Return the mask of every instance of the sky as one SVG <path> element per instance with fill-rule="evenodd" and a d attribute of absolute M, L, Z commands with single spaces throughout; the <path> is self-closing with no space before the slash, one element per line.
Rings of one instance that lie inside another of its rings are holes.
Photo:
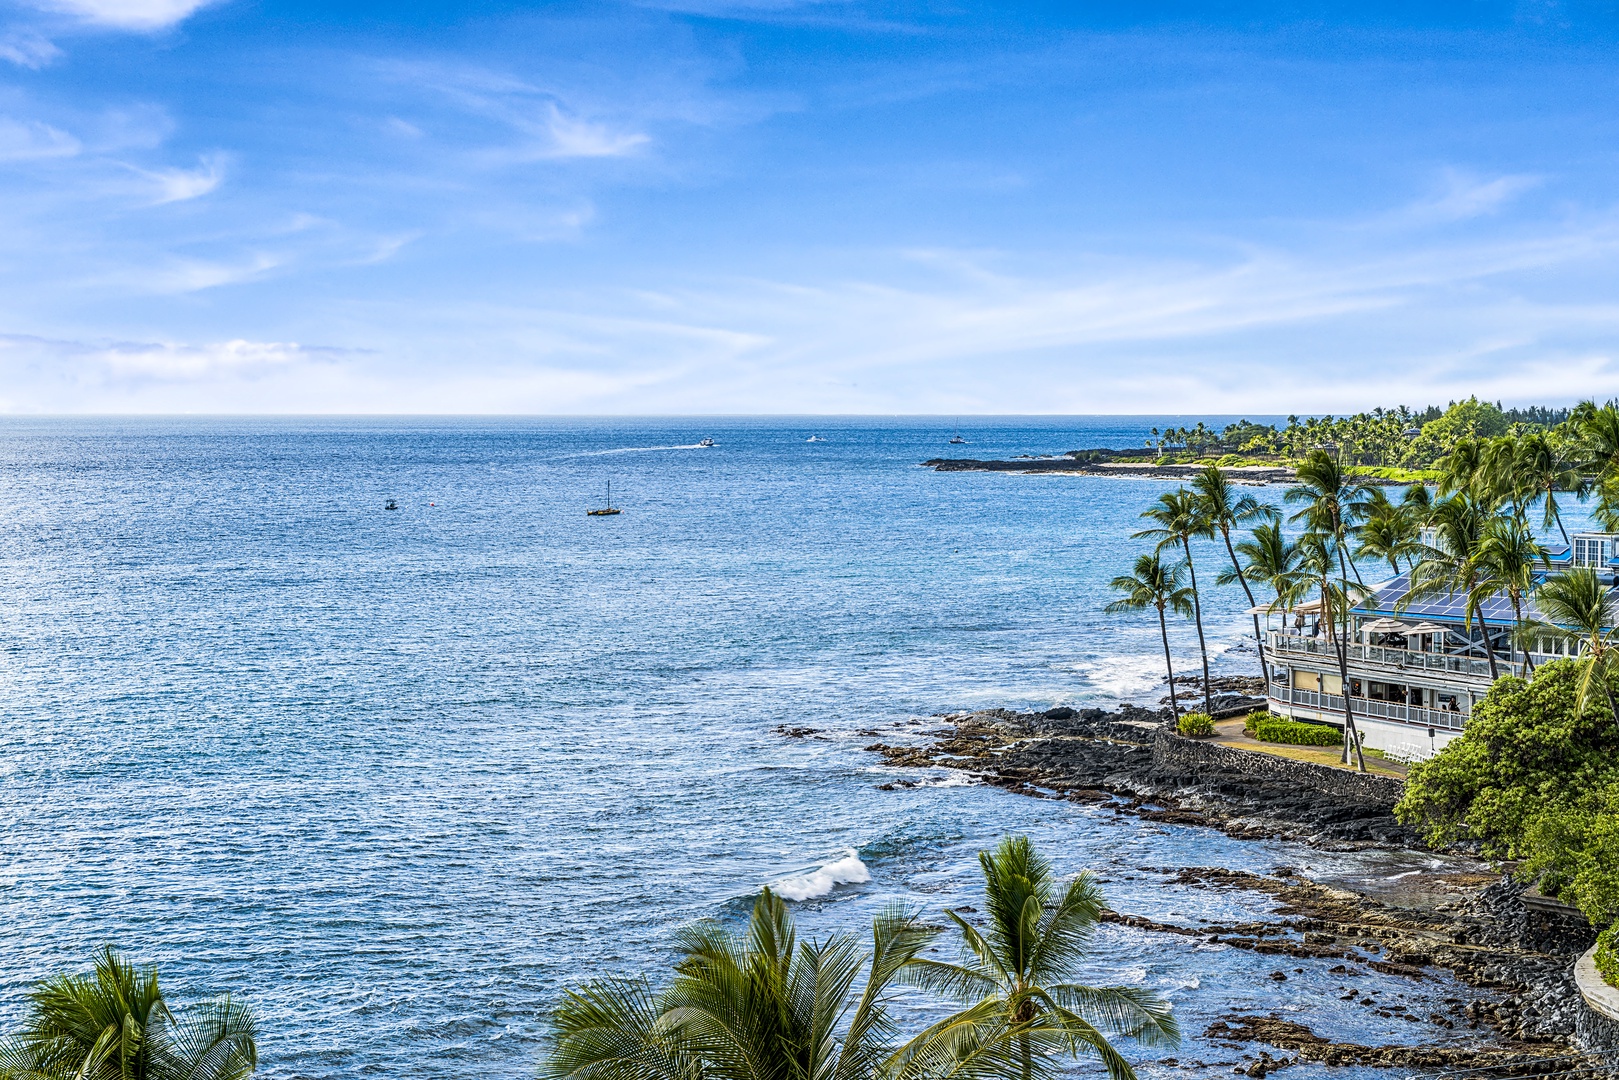
<path fill-rule="evenodd" d="M 492 413 L 496 414 L 993 413 L 1337 413 L 1476 395 L 1513 404 L 1560 404 L 1619 392 L 1619 2 L 1009 4 L 769 0 L 554 4 L 209 0 L 0 0 L 0 411 L 15 413 Z"/>

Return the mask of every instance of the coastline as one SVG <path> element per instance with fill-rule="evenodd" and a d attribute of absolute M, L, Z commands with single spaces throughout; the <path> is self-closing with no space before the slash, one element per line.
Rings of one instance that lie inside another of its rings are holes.
<path fill-rule="evenodd" d="M 1584 1044 L 1584 1003 L 1574 982 L 1574 962 L 1595 937 L 1578 913 L 1539 898 L 1526 904 L 1524 888 L 1481 863 L 1461 861 L 1455 870 L 1400 875 L 1400 884 L 1375 894 L 1319 884 L 1286 867 L 1265 875 L 1212 867 L 1180 869 L 1176 882 L 1198 888 L 1251 890 L 1271 895 L 1278 904 L 1273 920 L 1239 925 L 1174 926 L 1129 913 L 1109 912 L 1105 921 L 1294 960 L 1332 961 L 1347 985 L 1346 1006 L 1380 1010 L 1379 1016 L 1402 1016 L 1397 1007 L 1353 992 L 1356 972 L 1375 971 L 1418 982 L 1440 969 L 1481 993 L 1471 1001 L 1450 998 L 1445 1012 L 1403 1018 L 1447 1031 L 1466 1026 L 1490 1040 L 1473 1046 L 1423 1044 L 1369 1047 L 1336 1043 L 1278 1014 L 1232 1013 L 1202 1033 L 1227 1045 L 1267 1046 L 1242 1073 L 1259 1077 L 1302 1061 L 1336 1065 L 1479 1068 L 1562 1061 L 1560 1068 L 1601 1068 L 1600 1048 Z M 1167 712 L 1126 705 L 1116 710 L 1056 708 L 1038 714 L 993 710 L 940 715 L 923 743 L 867 746 L 890 766 L 961 769 L 982 782 L 1028 797 L 1084 802 L 1156 823 L 1208 827 L 1242 839 L 1287 839 L 1329 849 L 1421 851 L 1420 837 L 1392 817 L 1402 782 L 1201 743 L 1172 733 Z M 879 786 L 886 789 L 911 786 L 903 779 Z"/>
<path fill-rule="evenodd" d="M 1001 460 L 931 458 L 921 464 L 938 472 L 1002 472 L 1102 476 L 1136 479 L 1184 480 L 1195 476 L 1204 466 L 1188 464 L 1158 464 L 1093 461 L 1067 456 Z M 1222 469 L 1234 482 L 1246 485 L 1261 485 L 1291 481 L 1297 474 L 1287 466 L 1235 466 Z"/>

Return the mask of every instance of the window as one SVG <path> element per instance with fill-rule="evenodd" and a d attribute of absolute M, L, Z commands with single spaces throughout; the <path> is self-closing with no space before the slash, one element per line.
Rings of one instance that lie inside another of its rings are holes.
<path fill-rule="evenodd" d="M 1605 568 L 1612 556 L 1613 548 L 1613 539 L 1612 535 L 1593 534 L 1591 535 L 1577 535 L 1574 539 L 1573 563 L 1577 566 L 1600 567 Z"/>
<path fill-rule="evenodd" d="M 1314 691 L 1320 691 L 1320 677 L 1316 672 L 1297 670 L 1293 674 L 1293 686 L 1298 689 Z"/>

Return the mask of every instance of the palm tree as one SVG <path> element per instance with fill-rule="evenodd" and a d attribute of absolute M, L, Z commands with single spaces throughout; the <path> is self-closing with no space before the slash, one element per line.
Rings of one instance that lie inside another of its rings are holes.
<path fill-rule="evenodd" d="M 1477 550 L 1476 560 L 1478 577 L 1469 599 L 1474 609 L 1481 612 L 1482 601 L 1502 592 L 1510 598 L 1514 611 L 1516 630 L 1522 649 L 1527 672 L 1533 674 L 1534 667 L 1525 630 L 1524 601 L 1534 587 L 1534 570 L 1545 563 L 1545 552 L 1526 525 L 1516 518 L 1495 518 L 1486 522 Z"/>
<path fill-rule="evenodd" d="M 1257 520 L 1269 520 L 1278 515 L 1276 509 L 1255 499 L 1252 494 L 1239 495 L 1223 471 L 1214 465 L 1208 465 L 1193 479 L 1192 488 L 1201 502 L 1202 516 L 1218 530 L 1228 552 L 1233 572 L 1230 576 L 1223 573 L 1216 580 L 1220 585 L 1233 579 L 1241 584 L 1249 605 L 1261 670 L 1262 685 L 1268 685 L 1268 668 L 1253 593 L 1241 571 L 1231 537 L 1231 527 Z"/>
<path fill-rule="evenodd" d="M 1441 473 L 1438 489 L 1439 496 L 1444 497 L 1474 489 L 1474 481 L 1483 471 L 1483 449 L 1478 440 L 1469 437 L 1459 440 L 1446 455 L 1436 461 L 1435 466 Z"/>
<path fill-rule="evenodd" d="M 1181 488 L 1161 494 L 1156 505 L 1139 515 L 1157 522 L 1157 527 L 1134 533 L 1132 539 L 1155 539 L 1158 551 L 1177 544 L 1181 546 L 1190 579 L 1194 620 L 1198 635 L 1202 664 L 1205 711 L 1213 715 L 1212 692 L 1206 644 L 1201 617 L 1201 607 L 1192 555 L 1191 542 L 1192 538 L 1213 538 L 1213 526 L 1204 513 L 1201 501 L 1193 492 Z"/>
<path fill-rule="evenodd" d="M 1107 604 L 1103 611 L 1109 614 L 1143 610 L 1150 606 L 1157 610 L 1169 683 L 1172 715 L 1179 716 L 1170 650 L 1167 635 L 1166 611 L 1172 611 L 1184 617 L 1193 617 L 1192 590 L 1183 587 L 1181 568 L 1178 564 L 1165 565 L 1157 552 L 1138 556 L 1132 574 L 1116 577 L 1110 584 L 1111 589 L 1125 594 L 1123 598 Z"/>
<path fill-rule="evenodd" d="M 1348 561 L 1344 577 L 1352 570 L 1359 581 L 1359 573 L 1347 551 L 1347 536 L 1357 522 L 1364 517 L 1372 489 L 1366 485 L 1353 483 L 1336 459 L 1322 450 L 1313 450 L 1296 470 L 1297 484 L 1284 494 L 1285 502 L 1307 504 L 1289 520 L 1302 523 L 1310 530 L 1330 536 L 1339 559 Z"/>
<path fill-rule="evenodd" d="M 920 959 L 907 971 L 913 982 L 964 1003 L 964 1009 L 930 1026 L 907 1044 L 896 1058 L 898 1076 L 950 1080 L 1034 1080 L 1055 1074 L 1057 1059 L 1087 1053 L 1099 1057 L 1113 1080 L 1134 1080 L 1133 1068 L 1108 1041 L 1106 1031 L 1152 1045 L 1177 1042 L 1179 1033 L 1168 1003 L 1151 991 L 1132 987 L 1089 987 L 1069 982 L 1080 966 L 1106 904 L 1093 877 L 1085 872 L 1060 889 L 1049 863 L 1035 852 L 1026 836 L 1005 838 L 993 852 L 980 853 L 989 926 L 981 932 L 955 912 L 945 912 L 961 934 L 963 946 L 960 964 Z"/>
<path fill-rule="evenodd" d="M 1341 760 L 1347 766 L 1353 748 L 1360 772 L 1367 771 L 1353 711 L 1351 685 L 1347 664 L 1350 612 L 1358 592 L 1364 591 L 1364 587 L 1349 582 L 1344 572 L 1342 545 L 1327 533 L 1313 530 L 1303 534 L 1297 543 L 1298 561 L 1295 576 L 1298 588 L 1305 588 L 1307 582 L 1317 588 L 1321 617 L 1328 629 L 1329 640 L 1333 645 L 1338 666 L 1345 723 L 1345 744 Z"/>
<path fill-rule="evenodd" d="M 654 993 L 645 979 L 600 980 L 568 993 L 553 1016 L 554 1046 L 538 1073 L 542 1080 L 865 1080 L 886 1071 L 897 1029 L 888 1011 L 896 982 L 939 932 L 896 906 L 874 919 L 869 960 L 855 935 L 839 934 L 824 942 L 799 942 L 784 901 L 766 888 L 756 901 L 746 933 L 738 936 L 712 924 L 700 924 L 678 934 L 675 977 L 666 990 Z M 854 993 L 862 968 L 867 972 L 864 984 Z"/>
<path fill-rule="evenodd" d="M 1560 509 L 1554 495 L 1557 490 L 1575 490 L 1579 485 L 1579 474 L 1562 458 L 1545 432 L 1532 432 L 1519 439 L 1517 460 L 1515 466 L 1524 487 L 1530 494 L 1526 501 L 1526 508 L 1537 501 L 1544 501 L 1542 528 L 1550 528 L 1554 522 L 1559 529 L 1564 543 L 1569 544 L 1569 537 L 1561 519 Z"/>
<path fill-rule="evenodd" d="M 1572 465 L 1583 479 L 1582 492 L 1595 488 L 1598 494 L 1598 501 L 1592 514 L 1606 529 L 1619 530 L 1619 478 L 1619 405 L 1611 401 L 1600 407 L 1588 400 L 1578 404 L 1572 411 L 1568 424 L 1574 436 Z"/>
<path fill-rule="evenodd" d="M 1486 597 L 1477 591 L 1484 575 L 1479 550 L 1490 515 L 1470 493 L 1459 493 L 1434 505 L 1430 521 L 1439 542 L 1438 547 L 1424 547 L 1422 556 L 1411 573 L 1411 589 L 1396 605 L 1401 612 L 1417 600 L 1436 595 L 1464 597 L 1464 627 L 1470 631 L 1476 615 L 1479 624 L 1492 680 L 1500 677 L 1487 623 L 1483 619 L 1480 603 Z"/>
<path fill-rule="evenodd" d="M 175 1014 L 164 1000 L 155 968 L 137 969 L 108 945 L 97 956 L 92 975 L 58 975 L 42 983 L 30 996 L 30 1011 L 22 1032 L 0 1044 L 0 1080 L 238 1080 L 252 1075 L 257 1064 L 254 1020 L 248 1008 L 225 997 Z"/>
<path fill-rule="evenodd" d="M 1362 557 L 1369 556 L 1387 560 L 1396 576 L 1401 573 L 1400 559 L 1405 558 L 1414 566 L 1416 554 L 1420 551 L 1418 518 L 1411 503 L 1393 504 L 1380 489 L 1375 489 L 1365 505 L 1365 520 L 1356 531 L 1360 542 L 1354 554 Z"/>
<path fill-rule="evenodd" d="M 1239 571 L 1224 571 L 1217 579 L 1217 584 L 1225 584 L 1238 573 L 1249 582 L 1260 584 L 1270 589 L 1273 594 L 1272 610 L 1281 610 L 1285 616 L 1302 592 L 1297 572 L 1300 552 L 1297 545 L 1284 537 L 1279 523 L 1267 522 L 1251 529 L 1251 538 L 1237 542 L 1235 549 L 1243 561 Z"/>
<path fill-rule="evenodd" d="M 1619 727 L 1619 706 L 1612 688 L 1612 669 L 1619 652 L 1619 604 L 1593 568 L 1583 567 L 1550 576 L 1534 592 L 1534 604 L 1546 621 L 1530 624 L 1525 633 L 1538 633 L 1561 638 L 1581 648 L 1583 670 L 1576 710 L 1583 710 L 1593 681 L 1600 682 L 1615 723 Z"/>

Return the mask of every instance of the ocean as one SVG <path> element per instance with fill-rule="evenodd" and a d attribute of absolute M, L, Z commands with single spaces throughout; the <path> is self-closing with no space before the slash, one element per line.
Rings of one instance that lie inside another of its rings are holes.
<path fill-rule="evenodd" d="M 973 418 L 951 447 L 952 419 L 807 417 L 742 419 L 10 419 L 0 421 L 0 701 L 0 1032 L 17 1027 L 37 979 L 84 967 L 104 941 L 158 967 L 173 1001 L 227 990 L 257 1010 L 264 1076 L 529 1077 L 542 1056 L 546 1013 L 563 989 L 596 975 L 663 970 L 676 929 L 705 917 L 739 924 L 761 885 L 777 885 L 809 935 L 859 929 L 895 898 L 934 912 L 974 901 L 978 852 L 1010 832 L 1028 833 L 1065 873 L 1095 869 L 1117 909 L 1178 923 L 1263 915 L 1266 897 L 1166 885 L 1175 867 L 1297 868 L 1332 881 L 1374 883 L 1442 862 L 1418 856 L 1328 852 L 1121 817 L 1103 808 L 1025 798 L 939 771 L 915 789 L 879 791 L 895 775 L 862 747 L 947 710 L 1156 702 L 1164 692 L 1156 619 L 1103 615 L 1109 583 L 1144 547 L 1129 536 L 1165 481 L 931 471 L 918 463 L 935 456 L 998 457 L 1142 443 L 1149 428 L 1232 417 Z M 1329 964 L 1272 957 L 1109 925 L 1100 931 L 1087 980 L 1156 987 L 1174 999 L 1188 1037 L 1180 1051 L 1127 1051 L 1150 1077 L 1229 1075 L 1238 1053 L 1201 1040 L 1208 1022 L 1237 1010 L 1277 1011 L 1330 1036 L 1371 1044 L 1412 1040 L 1411 1024 L 1341 1007 Z M 1217 671 L 1252 672 L 1241 591 L 1208 589 L 1205 615 Z M 1356 982 L 1412 1003 L 1473 993 L 1440 976 L 1419 985 L 1374 973 Z M 1195 634 L 1175 627 L 1177 663 L 1195 669 Z M 1199 580 L 1211 583 L 1224 551 L 1204 545 Z M 586 517 L 610 484 L 620 516 Z"/>

